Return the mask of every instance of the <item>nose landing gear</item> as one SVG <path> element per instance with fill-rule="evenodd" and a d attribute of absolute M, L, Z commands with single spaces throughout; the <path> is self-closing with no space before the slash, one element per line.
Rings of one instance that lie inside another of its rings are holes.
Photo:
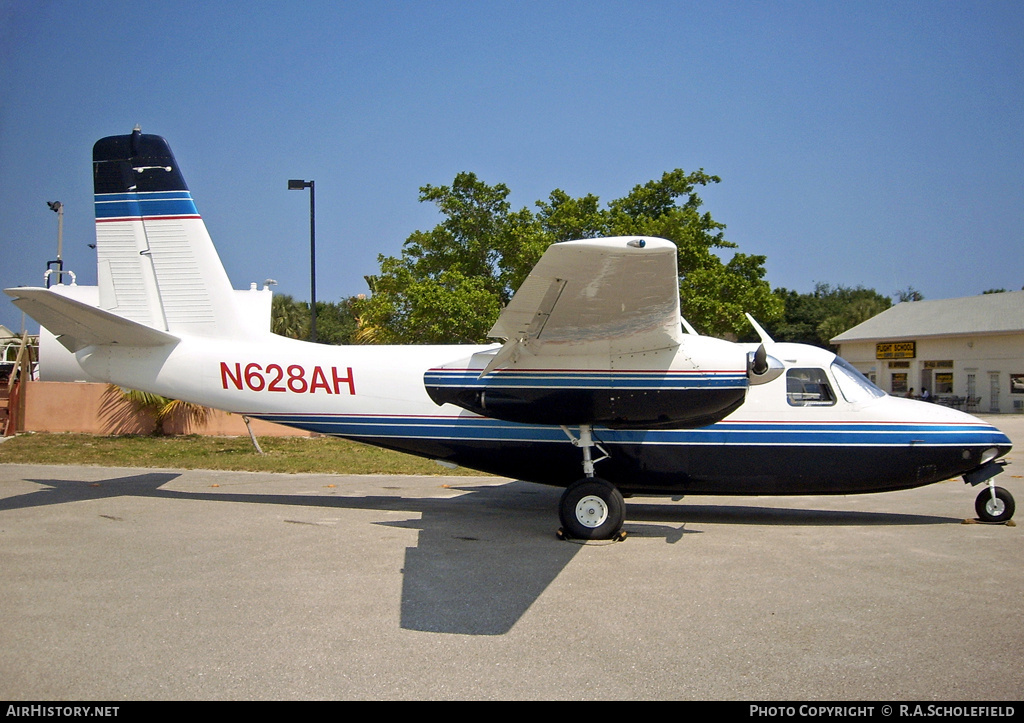
<path fill-rule="evenodd" d="M 991 523 L 1002 523 L 1011 519 L 1015 510 L 1015 504 L 1013 496 L 1006 489 L 996 486 L 990 482 L 987 488 L 982 490 L 976 498 L 975 507 L 978 517 L 981 521 Z"/>

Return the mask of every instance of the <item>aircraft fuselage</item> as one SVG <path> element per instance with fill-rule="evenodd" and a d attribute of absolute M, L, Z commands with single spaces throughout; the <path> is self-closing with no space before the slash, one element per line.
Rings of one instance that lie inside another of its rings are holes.
<path fill-rule="evenodd" d="M 957 476 L 1010 449 L 1010 440 L 996 428 L 968 414 L 926 402 L 867 394 L 831 369 L 836 355 L 813 347 L 784 344 L 787 372 L 771 382 L 749 388 L 743 405 L 715 424 L 685 429 L 620 429 L 595 426 L 594 438 L 608 454 L 596 471 L 626 493 L 745 495 L 848 494 L 912 488 Z M 446 404 L 439 407 L 424 390 L 424 372 L 444 362 L 493 348 L 457 346 L 323 346 L 270 335 L 253 343 L 184 340 L 174 348 L 133 349 L 131 366 L 123 364 L 126 348 L 94 347 L 78 353 L 80 365 L 95 377 L 129 387 L 143 386 L 155 392 L 318 433 L 346 438 L 509 477 L 564 487 L 581 475 L 579 455 L 560 426 L 495 420 Z M 794 391 L 794 375 L 815 380 L 814 392 Z"/>

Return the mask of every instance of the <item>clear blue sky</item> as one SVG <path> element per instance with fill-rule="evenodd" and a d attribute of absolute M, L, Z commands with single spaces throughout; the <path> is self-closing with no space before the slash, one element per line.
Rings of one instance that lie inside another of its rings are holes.
<path fill-rule="evenodd" d="M 58 199 L 65 204 L 64 258 L 81 283 L 96 283 L 90 149 L 97 138 L 130 132 L 133 126 L 168 138 L 236 289 L 274 277 L 278 291 L 308 300 L 308 194 L 286 190 L 288 178 L 315 179 L 317 188 L 318 299 L 332 300 L 367 291 L 362 276 L 376 272 L 378 254 L 397 255 L 409 233 L 440 221 L 434 207 L 417 202 L 419 186 L 448 184 L 460 170 L 511 187 L 513 207 L 530 206 L 556 188 L 609 201 L 672 168 L 703 169 L 723 179 L 703 194 L 705 206 L 743 253 L 766 255 L 769 283 L 805 292 L 817 282 L 866 286 L 887 294 L 912 286 L 933 300 L 1024 286 L 1024 5 L 1014 1 L 835 2 L 531 1 L 192 2 L 0 0 L 0 286 L 40 285 L 46 262 L 56 254 L 56 217 L 44 202 Z M 18 331 L 22 314 L 3 296 L 0 322 Z"/>

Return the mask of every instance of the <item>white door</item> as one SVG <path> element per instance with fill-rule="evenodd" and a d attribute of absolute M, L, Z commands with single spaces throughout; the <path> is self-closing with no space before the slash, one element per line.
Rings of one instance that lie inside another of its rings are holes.
<path fill-rule="evenodd" d="M 999 372 L 989 372 L 990 384 L 990 407 L 989 411 L 993 413 L 998 413 L 1000 410 L 1000 402 L 999 397 L 1000 393 L 999 380 Z"/>

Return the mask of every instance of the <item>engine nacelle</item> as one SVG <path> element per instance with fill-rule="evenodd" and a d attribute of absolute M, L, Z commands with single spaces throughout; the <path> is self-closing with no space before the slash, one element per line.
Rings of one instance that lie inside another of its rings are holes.
<path fill-rule="evenodd" d="M 545 368 L 519 363 L 489 371 L 488 363 L 494 359 L 497 349 L 429 370 L 423 378 L 427 392 L 436 404 L 450 403 L 479 415 L 514 422 L 551 425 L 599 425 L 617 428 L 695 428 L 719 421 L 742 404 L 749 384 L 745 353 L 736 345 L 705 338 L 680 347 L 642 354 L 605 357 L 605 368 L 593 368 L 593 357 L 548 357 Z M 560 368 L 549 368 L 554 359 Z"/>

